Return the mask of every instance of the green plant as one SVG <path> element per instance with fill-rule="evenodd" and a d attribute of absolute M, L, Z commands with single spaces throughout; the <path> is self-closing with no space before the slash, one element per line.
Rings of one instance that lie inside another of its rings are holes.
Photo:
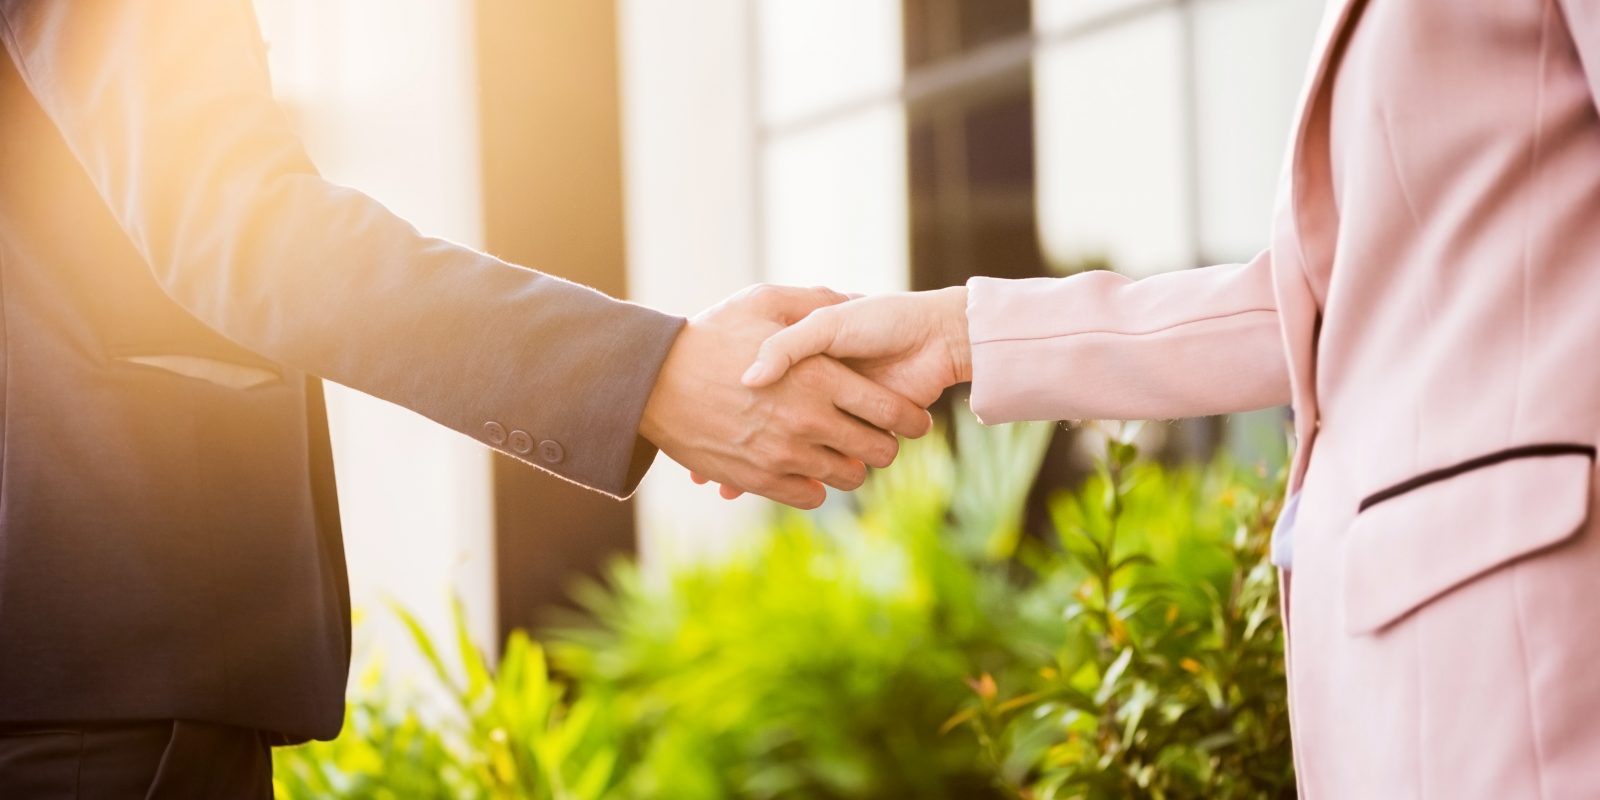
<path fill-rule="evenodd" d="M 894 468 L 873 475 L 854 507 L 775 516 L 771 529 L 725 560 L 650 575 L 625 561 L 577 592 L 583 612 L 545 638 L 553 669 L 538 646 L 519 632 L 493 670 L 469 643 L 458 620 L 450 663 L 413 618 L 403 617 L 452 702 L 428 715 L 370 672 L 352 704 L 345 736 L 279 755 L 278 790 L 286 797 L 720 800 L 724 798 L 968 798 L 1279 797 L 1293 794 L 1274 574 L 1264 560 L 1278 482 L 1226 463 L 1171 469 L 1139 462 L 1132 444 L 1113 439 L 1096 478 L 1051 500 L 1052 538 L 1024 535 L 1021 514 L 1051 430 L 1049 425 L 985 429 L 960 416 L 953 429 L 959 460 L 942 434 L 908 444 Z"/>
<path fill-rule="evenodd" d="M 1206 469 L 1165 470 L 1137 462 L 1133 444 L 1112 439 L 1096 476 L 1079 491 L 1058 497 L 1052 507 L 1059 547 L 1034 554 L 1031 602 L 1053 610 L 1061 625 L 1050 649 L 1028 652 L 1000 682 L 988 674 L 971 681 L 974 699 L 946 725 L 972 728 L 999 781 L 1013 796 L 1033 799 L 1154 797 L 1173 798 L 1293 797 L 1294 787 L 1275 575 L 1267 560 L 1271 524 L 1277 513 L 1278 481 L 1241 473 L 1223 461 Z"/>
<path fill-rule="evenodd" d="M 360 694 L 348 707 L 344 734 L 337 739 L 279 751 L 275 757 L 275 783 L 279 798 L 445 798 L 467 800 L 599 800 L 607 795 L 614 779 L 615 753 L 590 725 L 598 708 L 593 700 L 565 701 L 565 687 L 550 678 L 542 648 L 520 631 L 512 633 L 494 673 L 469 639 L 459 603 L 455 605 L 454 660 L 448 664 L 436 642 L 407 611 L 396 609 L 453 705 L 425 721 L 412 702 L 381 682 L 378 664 L 368 668 L 360 681 Z"/>
<path fill-rule="evenodd" d="M 551 644 L 554 661 L 576 680 L 580 696 L 599 701 L 628 766 L 621 792 L 635 798 L 998 798 L 981 756 L 964 737 L 941 736 L 938 726 L 965 694 L 959 678 L 1006 651 L 1009 608 L 1003 555 L 1016 543 L 1021 509 L 1049 428 L 1018 427 L 978 440 L 977 425 L 963 423 L 957 434 L 970 440 L 970 458 L 958 465 L 941 436 L 909 449 L 894 468 L 875 477 L 856 512 L 816 515 L 782 514 L 772 530 L 723 562 L 684 569 L 653 583 L 629 563 L 615 566 L 606 585 L 588 585 L 577 595 L 587 612 Z"/>

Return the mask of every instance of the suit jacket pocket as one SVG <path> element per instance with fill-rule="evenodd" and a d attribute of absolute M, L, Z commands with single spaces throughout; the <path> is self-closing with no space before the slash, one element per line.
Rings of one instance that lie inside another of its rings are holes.
<path fill-rule="evenodd" d="M 1344 541 L 1344 612 L 1347 632 L 1358 635 L 1380 631 L 1440 596 L 1518 558 L 1561 543 L 1579 533 L 1588 517 L 1595 447 L 1577 444 L 1543 444 L 1508 449 L 1418 476 L 1366 498 Z"/>
<path fill-rule="evenodd" d="M 198 380 L 202 380 L 227 388 L 243 390 L 280 382 L 282 377 L 279 372 L 259 366 L 246 365 L 200 356 L 176 354 L 151 354 L 147 355 L 124 355 L 116 357 L 120 362 L 158 369 Z"/>

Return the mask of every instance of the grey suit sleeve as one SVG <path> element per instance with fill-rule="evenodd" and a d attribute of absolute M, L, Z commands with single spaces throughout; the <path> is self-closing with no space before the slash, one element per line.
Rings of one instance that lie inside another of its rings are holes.
<path fill-rule="evenodd" d="M 655 453 L 636 434 L 645 401 L 682 321 L 442 240 L 425 237 L 373 199 L 320 178 L 271 95 L 264 45 L 246 0 L 98 0 L 87 2 L 0 0 L 0 35 L 28 85 L 168 294 L 199 319 L 242 345 L 275 360 L 402 405 L 565 478 L 614 495 L 629 495 Z"/>

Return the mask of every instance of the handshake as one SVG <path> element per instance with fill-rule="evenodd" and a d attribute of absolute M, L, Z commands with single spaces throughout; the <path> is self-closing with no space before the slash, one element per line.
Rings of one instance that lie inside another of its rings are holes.
<path fill-rule="evenodd" d="M 868 466 L 887 467 L 898 454 L 898 435 L 916 439 L 931 429 L 928 408 L 948 386 L 971 380 L 971 352 L 967 334 L 965 287 L 854 298 L 827 289 L 755 286 L 691 318 L 669 351 L 640 420 L 639 434 L 689 470 L 698 483 L 717 482 L 729 500 L 749 491 L 798 508 L 816 508 L 826 497 L 825 485 L 848 491 L 861 486 Z"/>

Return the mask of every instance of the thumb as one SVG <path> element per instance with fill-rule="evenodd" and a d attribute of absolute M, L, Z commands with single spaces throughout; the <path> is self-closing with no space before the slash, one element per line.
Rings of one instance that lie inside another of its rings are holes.
<path fill-rule="evenodd" d="M 765 340 L 760 347 L 755 361 L 742 376 L 741 381 L 750 388 L 759 388 L 776 382 L 796 363 L 814 355 L 825 353 L 833 346 L 838 332 L 839 316 L 833 313 L 813 313 L 797 323 L 774 334 Z"/>

